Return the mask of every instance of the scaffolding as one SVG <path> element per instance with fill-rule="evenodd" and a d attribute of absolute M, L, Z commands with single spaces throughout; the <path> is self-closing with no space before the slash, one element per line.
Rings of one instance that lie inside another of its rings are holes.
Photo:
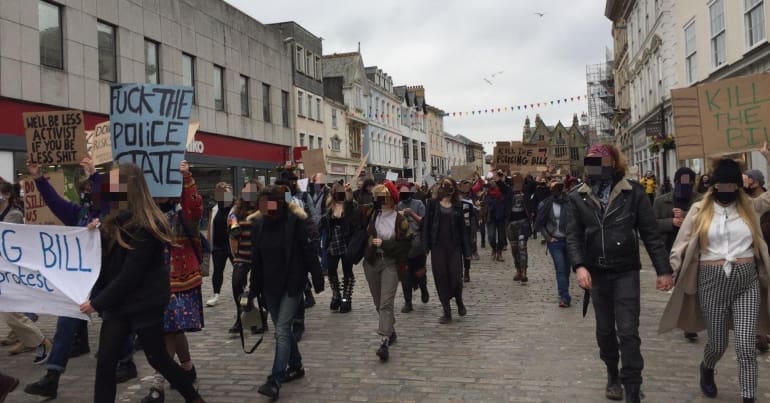
<path fill-rule="evenodd" d="M 607 61 L 603 63 L 586 66 L 586 73 L 588 104 L 588 115 L 591 140 L 600 142 L 613 141 L 614 133 L 614 129 L 611 120 L 614 113 L 615 105 L 614 72 L 614 61 L 608 57 Z"/>

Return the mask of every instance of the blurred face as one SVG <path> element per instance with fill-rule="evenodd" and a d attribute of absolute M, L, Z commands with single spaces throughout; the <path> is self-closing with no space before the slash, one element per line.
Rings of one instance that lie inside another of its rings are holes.
<path fill-rule="evenodd" d="M 103 193 L 103 197 L 106 197 L 109 203 L 110 210 L 125 210 L 129 208 L 127 194 L 127 183 L 126 178 L 121 176 L 118 169 L 115 169 L 109 172 L 107 184 L 102 184 Z"/>
<path fill-rule="evenodd" d="M 225 184 L 227 185 L 222 185 L 218 186 L 215 190 L 215 200 L 218 202 L 222 202 L 226 205 L 232 203 L 234 198 L 233 195 L 232 186 Z"/>
<path fill-rule="evenodd" d="M 242 189 L 241 196 L 244 201 L 251 202 L 257 201 L 259 190 L 256 184 L 251 183 L 247 183 Z"/>

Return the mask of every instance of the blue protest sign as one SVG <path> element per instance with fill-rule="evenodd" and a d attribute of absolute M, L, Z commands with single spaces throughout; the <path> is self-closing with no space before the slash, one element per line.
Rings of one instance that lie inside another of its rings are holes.
<path fill-rule="evenodd" d="M 110 107 L 110 128 L 114 161 L 121 162 L 133 162 L 143 170 L 152 197 L 180 197 L 183 181 L 179 166 L 184 157 L 190 116 L 192 109 L 194 91 L 191 87 L 145 84 L 116 84 L 111 86 Z"/>

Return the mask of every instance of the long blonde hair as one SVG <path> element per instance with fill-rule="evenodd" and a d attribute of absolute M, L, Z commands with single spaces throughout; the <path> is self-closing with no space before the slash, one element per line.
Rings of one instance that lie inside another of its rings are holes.
<path fill-rule="evenodd" d="M 714 217 L 714 210 L 716 189 L 713 187 L 705 193 L 700 209 L 696 217 L 694 217 L 694 228 L 699 240 L 699 246 L 701 250 L 705 250 L 708 246 L 708 233 Z M 757 225 L 758 219 L 751 200 L 747 194 L 741 189 L 737 191 L 736 207 L 740 217 L 746 223 L 749 228 L 756 245 L 756 241 L 763 239 L 761 231 Z M 755 246 L 754 253 L 756 255 L 757 248 Z"/>

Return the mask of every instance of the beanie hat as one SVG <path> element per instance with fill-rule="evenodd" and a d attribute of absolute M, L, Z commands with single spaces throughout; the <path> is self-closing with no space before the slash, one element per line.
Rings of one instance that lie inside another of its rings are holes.
<path fill-rule="evenodd" d="M 724 158 L 718 161 L 716 168 L 710 178 L 710 183 L 736 183 L 739 187 L 743 185 L 742 173 L 740 167 L 737 162 L 731 159 Z"/>
<path fill-rule="evenodd" d="M 689 176 L 690 180 L 691 179 L 690 183 L 694 183 L 696 176 L 695 172 L 691 169 L 687 167 L 682 167 L 677 170 L 675 174 L 674 179 L 675 183 L 680 183 L 680 178 L 685 175 Z"/>
<path fill-rule="evenodd" d="M 754 170 L 748 170 L 750 171 L 746 171 L 746 175 L 751 179 L 759 183 L 760 187 L 764 187 L 765 183 L 764 175 L 760 172 L 762 171 Z"/>
<path fill-rule="evenodd" d="M 398 190 L 393 182 L 389 180 L 385 180 L 383 184 L 388 190 L 395 204 L 398 204 L 399 202 L 400 195 Z"/>

